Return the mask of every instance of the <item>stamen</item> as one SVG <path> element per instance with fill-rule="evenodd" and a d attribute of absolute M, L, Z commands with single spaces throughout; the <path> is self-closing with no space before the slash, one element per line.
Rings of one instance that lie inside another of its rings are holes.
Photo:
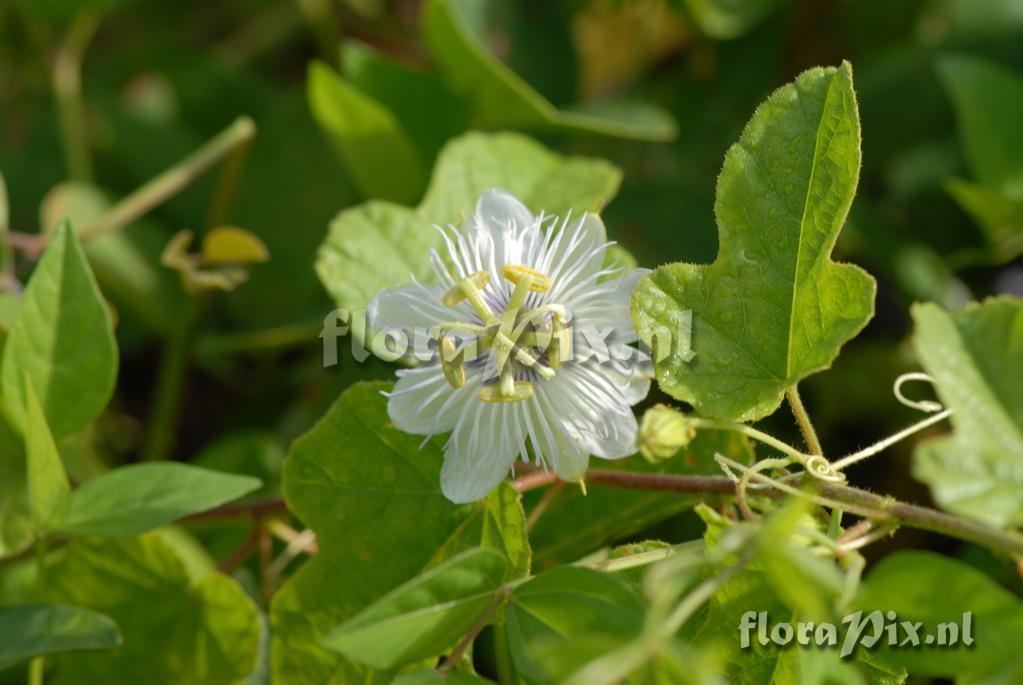
<path fill-rule="evenodd" d="M 482 402 L 497 403 L 505 403 L 521 401 L 528 399 L 533 396 L 533 387 L 531 383 L 527 381 L 514 381 L 512 392 L 510 395 L 506 395 L 501 392 L 500 384 L 493 384 L 484 386 L 479 390 L 478 397 Z"/>
<path fill-rule="evenodd" d="M 531 268 L 520 265 L 505 264 L 501 270 L 502 276 L 516 285 L 525 278 L 530 278 L 529 290 L 533 292 L 545 292 L 549 291 L 553 283 L 549 277 Z"/>
<path fill-rule="evenodd" d="M 512 396 L 515 391 L 514 371 L 510 365 L 505 365 L 500 374 L 499 385 L 500 393 L 505 396 Z"/>
<path fill-rule="evenodd" d="M 463 301 L 467 299 L 485 323 L 494 319 L 494 314 L 482 296 L 481 289 L 487 286 L 490 281 L 490 274 L 485 269 L 474 273 L 459 281 L 446 292 L 441 300 L 446 307 L 454 307 Z"/>
<path fill-rule="evenodd" d="M 450 386 L 456 389 L 460 388 L 465 385 L 467 378 L 462 358 L 464 353 L 456 349 L 454 342 L 449 337 L 443 337 L 440 342 L 441 350 L 441 365 L 445 378 Z"/>
<path fill-rule="evenodd" d="M 552 319 L 552 337 L 550 345 L 548 348 L 548 359 L 551 365 L 554 369 L 561 368 L 566 361 L 570 361 L 573 357 L 573 342 L 571 330 L 568 326 L 566 320 L 560 316 L 554 316 Z"/>

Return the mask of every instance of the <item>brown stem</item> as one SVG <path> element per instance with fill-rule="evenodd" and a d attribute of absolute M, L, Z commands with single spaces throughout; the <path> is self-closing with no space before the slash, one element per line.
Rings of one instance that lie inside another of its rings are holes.
<path fill-rule="evenodd" d="M 255 549 L 259 539 L 259 534 L 258 529 L 254 529 L 246 538 L 218 567 L 219 572 L 227 573 L 235 568 L 249 557 Z"/>

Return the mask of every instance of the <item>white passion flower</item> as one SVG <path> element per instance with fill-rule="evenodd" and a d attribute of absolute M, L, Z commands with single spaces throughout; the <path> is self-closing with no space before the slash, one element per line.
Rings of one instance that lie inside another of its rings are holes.
<path fill-rule="evenodd" d="M 646 396 L 650 383 L 650 358 L 629 344 L 638 340 L 629 315 L 630 294 L 645 270 L 637 269 L 622 277 L 622 269 L 603 268 L 608 246 L 602 221 L 592 213 L 574 221 L 534 215 L 518 200 L 503 190 L 488 190 L 478 199 L 475 214 L 460 227 L 440 228 L 447 248 L 446 258 L 435 251 L 430 255 L 437 284 L 414 283 L 382 291 L 368 306 L 368 325 L 374 331 L 412 341 L 412 353 L 425 363 L 397 372 L 399 379 L 388 398 L 388 416 L 401 431 L 428 436 L 449 432 L 440 484 L 444 495 L 458 504 L 481 499 L 511 473 L 517 459 L 533 462 L 564 480 L 580 480 L 591 455 L 612 460 L 636 453 L 637 421 L 630 408 Z"/>

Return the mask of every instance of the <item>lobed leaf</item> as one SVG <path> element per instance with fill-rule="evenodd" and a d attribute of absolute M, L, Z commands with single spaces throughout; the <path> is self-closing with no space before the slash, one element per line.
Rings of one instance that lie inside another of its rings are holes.
<path fill-rule="evenodd" d="M 860 162 L 860 131 L 850 64 L 839 67 L 811 69 L 770 96 L 754 115 L 740 139 L 727 153 L 717 189 L 716 211 L 720 240 L 718 257 L 712 265 L 674 264 L 660 267 L 642 280 L 632 297 L 633 320 L 641 338 L 652 342 L 661 331 L 680 340 L 684 311 L 692 310 L 692 350 L 696 357 L 673 351 L 656 364 L 660 388 L 706 415 L 742 421 L 756 420 L 775 411 L 785 392 L 803 378 L 830 365 L 842 345 L 858 333 L 872 316 L 875 281 L 858 267 L 833 262 L 829 257 L 850 207 L 856 188 Z"/>

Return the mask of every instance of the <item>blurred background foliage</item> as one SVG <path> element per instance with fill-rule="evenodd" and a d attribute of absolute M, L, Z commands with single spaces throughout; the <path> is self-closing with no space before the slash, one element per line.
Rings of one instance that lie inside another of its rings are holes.
<path fill-rule="evenodd" d="M 86 223 L 247 114 L 258 131 L 248 146 L 121 231 L 87 244 L 87 254 L 116 315 L 122 362 L 114 403 L 77 450 L 74 437 L 65 456 L 76 481 L 144 456 L 168 457 L 262 477 L 272 494 L 286 445 L 318 419 L 342 389 L 359 379 L 392 376 L 382 363 L 353 364 L 345 353 L 339 366 L 323 369 L 318 331 L 333 306 L 313 267 L 336 213 L 371 198 L 418 206 L 442 146 L 468 130 L 518 130 L 556 151 L 606 159 L 623 171 L 620 190 L 603 212 L 609 233 L 645 267 L 673 261 L 709 262 L 715 256 L 714 189 L 722 158 L 759 101 L 807 67 L 853 62 L 864 138 L 860 190 L 836 255 L 864 266 L 880 281 L 876 318 L 829 371 L 806 382 L 804 395 L 825 444 L 837 453 L 872 443 L 913 419 L 888 393 L 893 378 L 915 366 L 907 342 L 909 303 L 926 299 L 951 307 L 995 293 L 1023 293 L 1023 1 L 1010 0 L 222 0 L 215 2 L 156 0 L 4 0 L 0 5 L 0 167 L 7 186 L 10 231 L 23 237 L 48 231 L 65 215 Z M 241 286 L 196 296 L 160 258 L 171 239 L 185 228 L 202 237 L 221 224 L 242 227 L 269 256 L 246 265 Z M 910 500 L 926 502 L 927 491 L 908 477 L 909 445 L 854 470 L 852 481 Z M 692 513 L 669 519 L 643 534 L 676 541 L 699 535 Z M 28 270 L 23 259 L 0 291 L 0 332 Z M 956 551 L 953 543 L 906 529 L 892 544 Z M 797 439 L 791 417 L 783 411 L 767 421 L 771 432 Z M 227 554 L 239 540 L 221 531 L 206 541 L 216 555 Z M 981 552 L 961 550 L 974 563 L 998 571 Z M 562 560 L 539 543 L 538 562 Z"/>

